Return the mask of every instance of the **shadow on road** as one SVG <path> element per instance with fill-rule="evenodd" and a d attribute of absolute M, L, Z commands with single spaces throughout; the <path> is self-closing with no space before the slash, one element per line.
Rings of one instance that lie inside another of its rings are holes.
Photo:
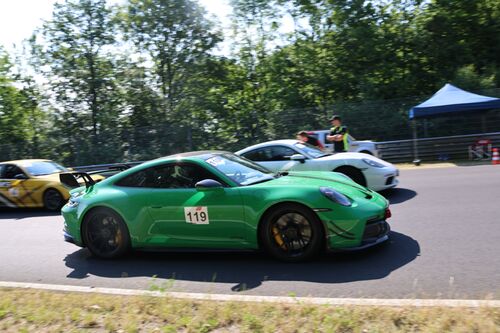
<path fill-rule="evenodd" d="M 420 254 L 420 248 L 418 242 L 410 237 L 396 232 L 391 232 L 391 240 L 384 245 L 364 251 L 353 253 L 345 253 L 327 254 L 313 262 L 294 264 L 278 262 L 258 253 L 160 253 L 136 252 L 123 259 L 112 261 L 93 258 L 86 249 L 81 249 L 65 257 L 65 265 L 73 270 L 67 277 L 77 279 L 83 279 L 91 275 L 109 278 L 132 277 L 150 277 L 155 276 L 159 279 L 170 279 L 186 281 L 230 283 L 235 285 L 230 289 L 237 292 L 256 288 L 264 281 L 305 281 L 321 283 L 341 283 L 357 281 L 380 279 L 385 277 L 395 270 L 414 260 Z"/>
<path fill-rule="evenodd" d="M 410 200 L 416 196 L 417 194 L 418 193 L 410 189 L 402 188 L 392 188 L 394 189 L 390 189 L 380 192 L 387 200 L 389 200 L 390 204 L 398 204 Z"/>
<path fill-rule="evenodd" d="M 51 212 L 43 209 L 37 208 L 0 208 L 0 220 L 5 219 L 20 219 L 36 217 L 51 216 L 58 216 L 62 214 L 59 212 Z"/>

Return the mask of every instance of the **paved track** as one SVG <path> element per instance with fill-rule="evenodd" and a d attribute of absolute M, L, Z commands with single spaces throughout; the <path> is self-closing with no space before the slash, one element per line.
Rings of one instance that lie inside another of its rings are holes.
<path fill-rule="evenodd" d="M 271 260 L 262 255 L 250 253 L 217 254 L 189 253 L 137 253 L 118 261 L 105 261 L 92 258 L 87 251 L 62 241 L 62 219 L 59 215 L 37 210 L 0 210 L 0 281 L 11 281 L 139 289 L 149 289 L 156 286 L 175 291 L 221 293 L 242 293 L 260 295 L 334 297 L 425 298 L 500 299 L 500 166 L 476 166 L 402 171 L 400 187 L 385 194 L 392 203 L 393 217 L 390 221 L 393 229 L 390 244 L 355 254 L 326 255 L 313 262 L 301 264 L 285 264 Z"/>

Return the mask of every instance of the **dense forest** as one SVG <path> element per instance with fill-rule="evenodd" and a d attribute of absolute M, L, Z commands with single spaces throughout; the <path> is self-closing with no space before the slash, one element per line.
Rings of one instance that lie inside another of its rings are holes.
<path fill-rule="evenodd" d="M 211 148 L 234 150 L 269 139 L 292 137 L 297 130 L 329 128 L 328 117 L 333 114 L 342 114 L 354 137 L 381 140 L 410 138 L 410 127 L 407 114 L 410 107 L 424 100 L 447 82 L 472 91 L 499 96 L 500 78 L 500 0 L 231 0 L 230 28 L 224 28 L 196 0 L 128 0 L 118 5 L 111 5 L 104 0 L 65 0 L 54 5 L 52 18 L 39 27 L 14 56 L 0 48 L 0 160 L 35 157 L 51 158 L 69 165 L 78 165 L 148 159 L 180 151 Z M 438 119 L 426 124 L 427 136 L 480 132 L 479 119 Z M 487 131 L 500 130 L 500 117 L 494 112 L 488 114 Z M 280 27 L 286 22 L 294 27 L 285 33 Z M 220 54 L 221 44 L 229 49 L 228 54 Z"/>

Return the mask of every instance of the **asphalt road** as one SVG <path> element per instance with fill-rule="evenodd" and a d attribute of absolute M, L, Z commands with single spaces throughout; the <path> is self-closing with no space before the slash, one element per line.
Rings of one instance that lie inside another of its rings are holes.
<path fill-rule="evenodd" d="M 117 261 L 106 261 L 92 258 L 86 250 L 64 242 L 62 238 L 62 216 L 38 210 L 0 210 L 0 281 L 28 282 L 139 289 L 163 288 L 174 291 L 220 293 L 240 293 L 261 295 L 335 297 L 500 299 L 500 165 L 430 169 L 402 170 L 399 187 L 385 194 L 392 204 L 393 217 L 390 221 L 393 230 L 390 242 L 380 247 L 357 253 L 325 255 L 310 263 L 287 264 L 274 261 L 260 254 L 248 253 L 136 253 Z"/>

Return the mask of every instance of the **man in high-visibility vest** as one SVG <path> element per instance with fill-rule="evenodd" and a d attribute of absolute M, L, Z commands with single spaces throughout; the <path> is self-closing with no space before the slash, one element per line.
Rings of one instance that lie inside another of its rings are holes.
<path fill-rule="evenodd" d="M 348 152 L 348 128 L 342 125 L 342 121 L 340 116 L 334 114 L 330 119 L 332 126 L 330 133 L 327 137 L 328 142 L 333 142 L 333 150 L 335 153 L 340 152 Z"/>

